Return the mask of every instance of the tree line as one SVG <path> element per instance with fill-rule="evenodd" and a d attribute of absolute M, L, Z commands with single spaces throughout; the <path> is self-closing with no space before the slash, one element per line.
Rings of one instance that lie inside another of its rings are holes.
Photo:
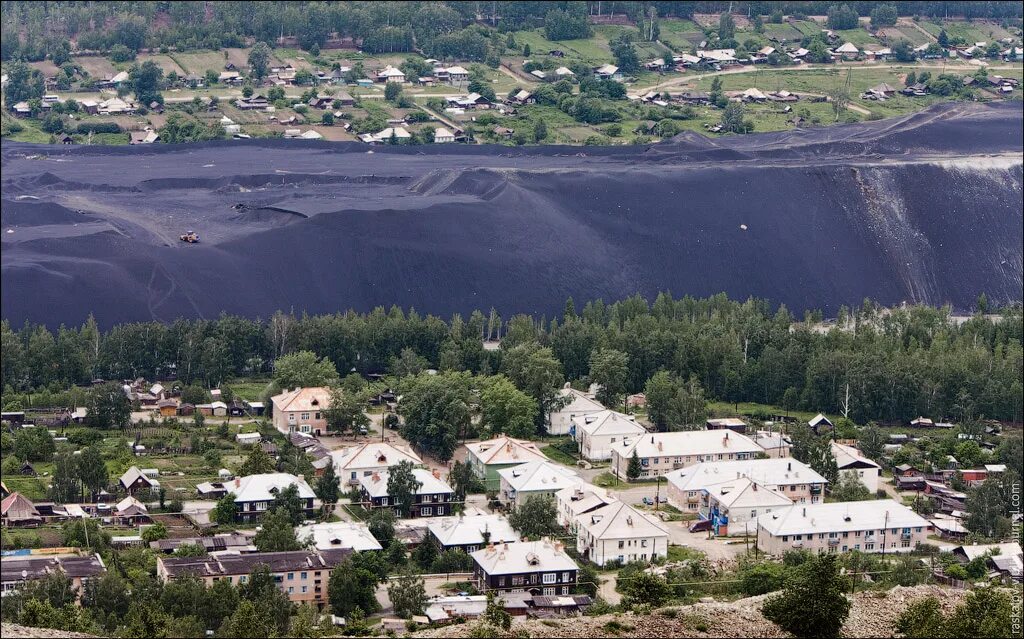
<path fill-rule="evenodd" d="M 841 414 L 856 422 L 907 420 L 922 414 L 961 422 L 981 419 L 1022 420 L 1022 312 L 1019 306 L 1004 309 L 995 319 L 978 314 L 963 322 L 951 321 L 949 309 L 918 306 L 889 310 L 867 302 L 854 310 L 843 308 L 830 331 L 814 323 L 814 312 L 799 321 L 784 306 L 774 307 L 764 300 L 731 301 L 725 296 L 675 299 L 664 292 L 652 303 L 638 295 L 612 304 L 592 300 L 578 313 L 571 298 L 560 316 L 552 318 L 517 315 L 505 321 L 496 310 L 442 318 L 396 308 L 312 316 L 277 313 L 267 320 L 224 315 L 217 319 L 127 323 L 102 331 L 91 317 L 80 327 L 61 326 L 57 331 L 27 323 L 15 331 L 6 320 L 0 323 L 4 409 L 32 404 L 28 391 L 56 392 L 97 379 L 170 379 L 212 387 L 235 377 L 269 375 L 277 358 L 305 350 L 327 359 L 336 371 L 365 374 L 393 372 L 396 366 L 410 366 L 487 376 L 500 371 L 547 409 L 548 396 L 565 381 L 592 381 L 595 373 L 620 396 L 644 390 L 657 373 L 665 371 L 679 388 L 695 379 L 709 400 L 770 404 L 786 410 L 810 410 Z M 501 338 L 501 349 L 484 349 L 484 340 Z M 676 412 L 687 413 L 687 397 L 680 397 Z M 655 384 L 665 395 L 665 387 L 664 378 Z"/>

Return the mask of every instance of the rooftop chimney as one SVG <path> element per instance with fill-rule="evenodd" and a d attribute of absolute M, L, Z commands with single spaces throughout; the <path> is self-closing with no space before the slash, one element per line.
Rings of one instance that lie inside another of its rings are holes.
<path fill-rule="evenodd" d="M 805 507 L 801 510 L 803 511 L 802 513 L 803 517 L 806 517 L 806 507 Z"/>
<path fill-rule="evenodd" d="M 432 470 L 432 474 L 435 479 L 440 479 L 440 473 L 439 469 L 434 469 Z"/>
<path fill-rule="evenodd" d="M 235 488 L 240 487 L 240 478 L 235 477 Z"/>
<path fill-rule="evenodd" d="M 792 470 L 792 466 L 791 462 L 788 462 L 787 465 L 787 470 L 790 471 Z"/>

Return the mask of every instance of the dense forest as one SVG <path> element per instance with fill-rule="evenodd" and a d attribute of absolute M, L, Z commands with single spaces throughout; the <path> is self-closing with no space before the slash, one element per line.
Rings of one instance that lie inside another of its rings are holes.
<path fill-rule="evenodd" d="M 489 31 L 472 26 L 476 22 L 504 31 L 545 26 L 572 37 L 586 36 L 561 29 L 588 15 L 625 14 L 635 21 L 646 17 L 689 17 L 696 13 L 714 13 L 729 10 L 739 14 L 827 15 L 844 4 L 861 16 L 869 16 L 883 2 L 866 2 L 615 2 L 593 0 L 588 2 L 486 2 L 208 2 L 202 1 L 160 2 L 3 2 L 2 7 L 2 46 L 0 56 L 4 60 L 23 58 L 30 61 L 46 58 L 64 60 L 73 41 L 76 50 L 130 53 L 146 48 L 211 49 L 243 45 L 247 38 L 273 43 L 288 37 L 304 49 L 324 47 L 332 35 L 356 40 L 365 52 L 418 51 L 434 55 L 457 49 L 465 57 L 483 60 L 488 46 Z M 1019 19 L 1024 11 L 1020 2 L 1001 1 L 973 2 L 910 1 L 890 3 L 901 16 Z M 462 51 L 478 54 L 465 56 Z"/>
<path fill-rule="evenodd" d="M 795 409 L 847 413 L 852 420 L 905 420 L 921 414 L 965 421 L 982 417 L 1019 422 L 1022 416 L 1024 360 L 1024 317 L 1020 307 L 1007 308 L 995 320 L 980 314 L 959 325 L 950 319 L 948 310 L 917 306 L 889 311 L 867 302 L 858 310 L 842 310 L 835 327 L 827 331 L 815 327 L 813 314 L 798 322 L 787 310 L 758 300 L 730 301 L 723 295 L 706 299 L 682 298 L 661 294 L 652 304 L 638 296 L 615 303 L 589 302 L 578 312 L 570 299 L 562 316 L 550 320 L 522 315 L 505 320 L 494 311 L 442 319 L 396 308 L 301 317 L 279 313 L 264 321 L 224 315 L 217 320 L 181 320 L 169 325 L 156 322 L 121 324 L 103 333 L 91 318 L 82 327 L 61 327 L 54 334 L 44 326 L 26 325 L 15 331 L 6 320 L 0 325 L 4 409 L 37 402 L 24 393 L 43 390 L 45 396 L 97 379 L 162 378 L 213 386 L 235 377 L 269 375 L 277 358 L 298 351 L 312 351 L 332 362 L 339 374 L 388 372 L 411 353 L 442 371 L 466 371 L 484 375 L 503 370 L 502 361 L 516 346 L 530 345 L 527 358 L 554 359 L 559 380 L 587 380 L 594 376 L 592 364 L 620 357 L 624 360 L 623 392 L 640 392 L 658 371 L 699 384 L 709 398 L 730 402 L 751 401 Z M 484 349 L 484 339 L 501 339 L 501 349 Z"/>

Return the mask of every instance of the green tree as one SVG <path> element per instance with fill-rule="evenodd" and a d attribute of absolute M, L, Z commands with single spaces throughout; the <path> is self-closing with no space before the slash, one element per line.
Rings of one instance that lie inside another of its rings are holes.
<path fill-rule="evenodd" d="M 218 524 L 225 525 L 230 525 L 234 523 L 237 516 L 238 507 L 235 501 L 236 495 L 233 493 L 228 493 L 219 499 L 216 505 L 210 512 L 210 520 Z"/>
<path fill-rule="evenodd" d="M 340 480 L 336 473 L 332 464 L 328 464 L 323 473 L 316 481 L 316 495 L 325 505 L 336 504 L 340 496 Z"/>
<path fill-rule="evenodd" d="M 457 502 L 461 502 L 465 500 L 467 494 L 483 492 L 484 487 L 469 464 L 456 460 L 453 464 L 448 477 L 448 481 L 454 491 L 454 497 Z"/>
<path fill-rule="evenodd" d="M 250 51 L 248 58 L 248 63 L 254 78 L 261 80 L 266 76 L 268 71 L 271 52 L 270 47 L 264 42 L 258 42 Z"/>
<path fill-rule="evenodd" d="M 295 638 L 318 639 L 326 634 L 321 622 L 321 617 L 320 613 L 315 605 L 305 604 L 297 605 L 297 610 L 296 615 L 292 617 L 287 635 L 289 637 Z"/>
<path fill-rule="evenodd" d="M 838 559 L 834 554 L 823 554 L 815 556 L 794 571 L 787 582 L 783 592 L 766 600 L 762 608 L 762 614 L 784 630 L 802 638 L 837 638 L 852 606 L 844 594 L 844 579 L 840 574 Z M 807 601 L 815 601 L 815 606 L 807 606 Z"/>
<path fill-rule="evenodd" d="M 870 11 L 871 25 L 874 28 L 893 26 L 896 24 L 898 14 L 896 6 L 891 4 L 880 4 L 874 6 Z"/>
<path fill-rule="evenodd" d="M 243 477 L 252 475 L 270 473 L 275 472 L 275 466 L 274 462 L 258 443 L 250 446 L 250 451 L 248 455 L 239 470 L 238 475 Z"/>
<path fill-rule="evenodd" d="M 129 72 L 129 84 L 139 103 L 148 107 L 153 101 L 163 104 L 163 97 L 160 92 L 163 75 L 163 70 L 152 60 L 147 60 L 140 65 L 133 65 Z"/>
<path fill-rule="evenodd" d="M 639 605 L 648 605 L 652 607 L 659 607 L 665 604 L 672 595 L 672 588 L 664 577 L 644 571 L 636 571 L 620 586 L 623 594 L 623 604 L 628 607 L 633 607 Z"/>
<path fill-rule="evenodd" d="M 944 628 L 944 618 L 939 601 L 932 595 L 912 602 L 900 613 L 895 625 L 896 629 L 900 634 L 909 639 L 930 639 L 943 636 Z"/>
<path fill-rule="evenodd" d="M 388 547 L 395 538 L 395 515 L 392 509 L 382 508 L 372 511 L 367 521 L 368 529 L 375 539 L 384 547 Z"/>
<path fill-rule="evenodd" d="M 332 386 L 338 382 L 338 375 L 337 370 L 332 362 L 326 358 L 317 358 L 316 354 L 310 351 L 299 351 L 276 359 L 274 363 L 274 382 L 281 389 L 289 389 L 303 387 L 309 387 Z"/>
<path fill-rule="evenodd" d="M 635 480 L 640 477 L 641 471 L 641 462 L 635 449 L 628 462 L 626 474 L 629 480 Z"/>
<path fill-rule="evenodd" d="M 274 552 L 300 550 L 301 546 L 296 537 L 292 522 L 286 509 L 282 508 L 276 508 L 266 513 L 262 519 L 261 526 L 254 539 L 254 544 L 260 552 Z"/>
<path fill-rule="evenodd" d="M 719 20 L 718 33 L 719 39 L 724 41 L 734 39 L 735 35 L 735 22 L 731 14 L 727 12 L 723 12 L 720 16 Z"/>
<path fill-rule="evenodd" d="M 388 82 L 385 86 L 385 90 L 384 95 L 386 100 L 393 103 L 397 103 L 402 97 L 402 84 L 395 82 Z"/>
<path fill-rule="evenodd" d="M 42 74 L 37 70 L 30 67 L 23 60 L 16 60 L 5 66 L 8 77 L 7 85 L 4 92 L 6 106 L 11 107 L 19 102 L 41 98 L 44 93 L 44 80 Z"/>
<path fill-rule="evenodd" d="M 390 372 L 394 375 L 398 377 L 417 376 L 429 367 L 429 361 L 425 358 L 421 356 L 412 348 L 403 348 L 398 357 L 392 359 L 390 366 Z"/>
<path fill-rule="evenodd" d="M 161 521 L 149 526 L 142 532 L 141 536 L 143 541 L 148 544 L 166 538 L 168 534 L 166 526 Z"/>
<path fill-rule="evenodd" d="M 861 452 L 866 458 L 874 460 L 881 459 L 887 439 L 878 427 L 874 423 L 870 423 L 864 427 L 857 438 L 858 446 Z"/>
<path fill-rule="evenodd" d="M 480 401 L 483 423 L 493 435 L 505 434 L 517 438 L 528 438 L 534 434 L 538 407 L 536 400 L 519 389 L 503 375 L 483 379 Z"/>
<path fill-rule="evenodd" d="M 754 596 L 776 591 L 782 589 L 785 581 L 785 570 L 782 564 L 767 561 L 752 564 L 742 567 L 741 576 L 743 593 L 749 596 Z"/>
<path fill-rule="evenodd" d="M 591 357 L 589 381 L 599 385 L 596 397 L 599 401 L 607 406 L 613 406 L 620 405 L 626 392 L 629 375 L 629 363 L 627 354 L 614 349 L 603 348 L 594 351 Z"/>
<path fill-rule="evenodd" d="M 77 501 L 81 494 L 81 484 L 79 480 L 79 466 L 76 458 L 69 450 L 64 450 L 54 456 L 53 482 L 50 489 L 50 493 L 53 500 L 62 503 Z"/>
<path fill-rule="evenodd" d="M 292 525 L 300 525 L 305 518 L 305 501 L 300 497 L 297 483 L 292 483 L 277 492 L 274 499 L 269 505 L 268 510 L 276 510 L 280 509 L 284 511 Z"/>
<path fill-rule="evenodd" d="M 362 393 L 347 391 L 340 387 L 331 388 L 329 405 L 325 412 L 325 418 L 328 423 L 328 428 L 341 434 L 348 433 L 353 433 L 370 425 L 370 419 L 364 411 L 365 403 Z"/>
<path fill-rule="evenodd" d="M 530 495 L 523 499 L 509 515 L 509 524 L 522 535 L 532 538 L 559 534 L 560 530 L 557 520 L 557 510 L 554 500 L 542 495 Z"/>
<path fill-rule="evenodd" d="M 508 631 L 511 627 L 512 620 L 511 615 L 507 612 L 502 604 L 496 597 L 494 591 L 489 590 L 486 595 L 487 601 L 484 613 L 482 618 L 486 624 L 502 631 Z"/>
<path fill-rule="evenodd" d="M 1008 515 L 1009 502 L 1002 493 L 1001 486 L 998 480 L 994 478 L 988 478 L 981 485 L 971 488 L 968 492 L 965 504 L 967 515 L 964 521 L 965 527 L 970 531 L 987 538 L 1002 540 L 1008 534 L 1011 527 Z"/>
<path fill-rule="evenodd" d="M 450 459 L 457 445 L 459 434 L 465 434 L 471 425 L 470 400 L 470 378 L 468 373 L 444 373 L 436 375 L 421 375 L 403 380 L 403 398 L 398 409 L 405 419 L 400 432 L 410 443 L 445 461 Z"/>
<path fill-rule="evenodd" d="M 331 571 L 328 586 L 328 599 L 333 613 L 340 616 L 349 617 L 357 608 L 365 614 L 372 614 L 378 611 L 380 606 L 376 598 L 376 589 L 380 581 L 378 575 L 365 567 L 358 565 L 352 557 L 344 561 Z"/>
<path fill-rule="evenodd" d="M 239 639 L 259 639 L 276 636 L 274 625 L 267 612 L 259 607 L 253 601 L 242 600 L 231 616 L 226 619 L 218 632 L 218 636 Z"/>
<path fill-rule="evenodd" d="M 849 472 L 841 474 L 838 481 L 830 487 L 831 496 L 837 501 L 844 502 L 870 500 L 876 497 L 859 479 L 856 474 Z"/>
<path fill-rule="evenodd" d="M 427 597 L 422 577 L 406 569 L 399 577 L 390 579 L 388 586 L 388 595 L 396 615 L 402 618 L 408 619 L 415 615 L 422 615 L 427 601 Z"/>
<path fill-rule="evenodd" d="M 535 399 L 541 407 L 534 424 L 538 429 L 542 428 L 544 420 L 549 412 L 560 407 L 558 391 L 564 382 L 561 364 L 548 347 L 542 347 L 534 341 L 513 346 L 502 354 L 501 372 L 520 389 Z"/>
<path fill-rule="evenodd" d="M 729 102 L 725 107 L 721 117 L 720 125 L 724 132 L 737 133 L 748 133 L 754 128 L 750 121 L 745 119 L 745 111 L 743 105 L 737 102 Z"/>
<path fill-rule="evenodd" d="M 202 616 L 207 628 L 220 628 L 224 621 L 232 616 L 240 602 L 240 596 L 237 589 L 227 580 L 222 579 L 214 582 L 211 587 L 207 589 L 202 606 L 197 610 Z"/>
<path fill-rule="evenodd" d="M 126 426 L 130 420 L 131 405 L 122 388 L 117 383 L 107 383 L 95 387 L 90 391 L 87 403 L 87 409 L 86 422 L 89 426 L 100 429 L 106 429 Z"/>
<path fill-rule="evenodd" d="M 414 464 L 406 459 L 391 467 L 388 475 L 387 492 L 391 500 L 391 504 L 397 508 L 400 517 L 409 518 L 416 493 L 423 485 L 414 475 Z"/>
<path fill-rule="evenodd" d="M 98 446 L 94 445 L 84 448 L 78 458 L 78 474 L 84 486 L 94 496 L 101 490 L 107 487 L 109 480 L 108 470 Z"/>

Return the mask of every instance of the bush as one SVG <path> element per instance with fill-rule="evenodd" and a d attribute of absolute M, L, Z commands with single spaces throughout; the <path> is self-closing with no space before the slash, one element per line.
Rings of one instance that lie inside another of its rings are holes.
<path fill-rule="evenodd" d="M 116 122 L 80 122 L 76 128 L 76 132 L 80 134 L 96 133 L 120 133 L 124 131 Z"/>

